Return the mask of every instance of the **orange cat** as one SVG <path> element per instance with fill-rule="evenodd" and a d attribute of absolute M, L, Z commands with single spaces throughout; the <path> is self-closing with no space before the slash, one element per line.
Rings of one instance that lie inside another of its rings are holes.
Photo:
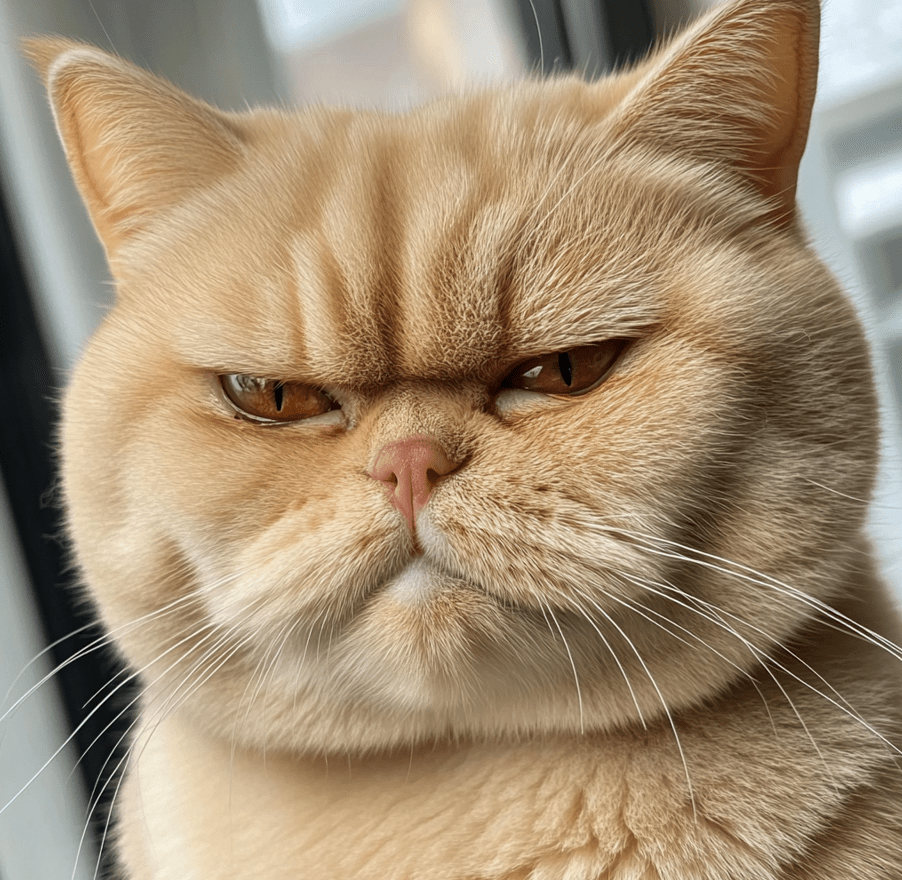
<path fill-rule="evenodd" d="M 31 41 L 28 51 L 44 73 L 68 159 L 118 281 L 118 302 L 85 352 L 67 397 L 63 430 L 64 479 L 72 536 L 90 596 L 143 686 L 141 713 L 117 806 L 117 846 L 124 877 L 142 880 L 253 878 L 499 880 L 898 880 L 902 875 L 902 671 L 899 624 L 861 535 L 877 447 L 876 407 L 865 341 L 853 311 L 799 229 L 794 192 L 816 81 L 819 6 L 815 0 L 736 0 L 716 10 L 637 69 L 592 84 L 568 77 L 452 96 L 401 115 L 318 108 L 221 113 L 103 51 L 54 39 Z"/>

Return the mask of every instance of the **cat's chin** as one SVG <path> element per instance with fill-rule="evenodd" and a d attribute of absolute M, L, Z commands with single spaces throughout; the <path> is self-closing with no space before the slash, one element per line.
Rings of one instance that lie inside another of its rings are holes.
<path fill-rule="evenodd" d="M 376 589 L 342 634 L 340 647 L 328 657 L 328 675 L 370 704 L 394 712 L 456 713 L 483 702 L 494 689 L 486 672 L 510 638 L 511 613 L 477 585 L 448 572 L 435 559 L 423 554 L 411 557 L 401 570 Z"/>

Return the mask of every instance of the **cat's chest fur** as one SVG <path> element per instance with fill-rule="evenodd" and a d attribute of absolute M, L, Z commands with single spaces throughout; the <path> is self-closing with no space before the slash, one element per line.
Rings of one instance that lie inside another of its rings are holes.
<path fill-rule="evenodd" d="M 843 709 L 824 710 L 823 699 L 803 683 L 799 665 L 787 675 L 736 687 L 727 699 L 675 718 L 680 744 L 667 721 L 629 732 L 515 743 L 422 747 L 384 757 L 298 759 L 249 752 L 199 732 L 191 723 L 172 717 L 151 725 L 152 737 L 137 737 L 139 759 L 126 781 L 120 816 L 124 858 L 135 880 L 360 878 L 364 880 L 556 880 L 845 880 L 847 867 L 871 858 L 892 860 L 892 805 L 902 794 L 902 783 L 888 750 Z M 875 654 L 859 658 L 861 671 L 882 660 Z M 871 834 L 885 835 L 875 854 Z"/>

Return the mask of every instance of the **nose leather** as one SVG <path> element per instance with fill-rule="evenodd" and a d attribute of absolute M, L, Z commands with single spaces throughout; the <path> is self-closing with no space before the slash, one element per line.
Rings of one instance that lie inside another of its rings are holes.
<path fill-rule="evenodd" d="M 433 437 L 426 435 L 414 435 L 385 445 L 377 453 L 374 464 L 368 475 L 383 484 L 390 501 L 403 515 L 412 533 L 415 531 L 415 518 L 427 503 L 434 488 L 440 478 L 453 472 L 457 466 L 449 458 L 440 443 Z"/>

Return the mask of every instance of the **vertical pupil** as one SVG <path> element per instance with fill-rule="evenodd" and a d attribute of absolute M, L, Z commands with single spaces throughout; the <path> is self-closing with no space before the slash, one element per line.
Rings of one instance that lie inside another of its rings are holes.
<path fill-rule="evenodd" d="M 281 411 L 283 404 L 283 383 L 278 383 L 274 386 L 273 393 L 277 411 Z"/>
<path fill-rule="evenodd" d="M 572 385 L 572 364 L 569 354 L 565 352 L 558 355 L 558 362 L 561 375 L 565 383 L 568 387 Z"/>

